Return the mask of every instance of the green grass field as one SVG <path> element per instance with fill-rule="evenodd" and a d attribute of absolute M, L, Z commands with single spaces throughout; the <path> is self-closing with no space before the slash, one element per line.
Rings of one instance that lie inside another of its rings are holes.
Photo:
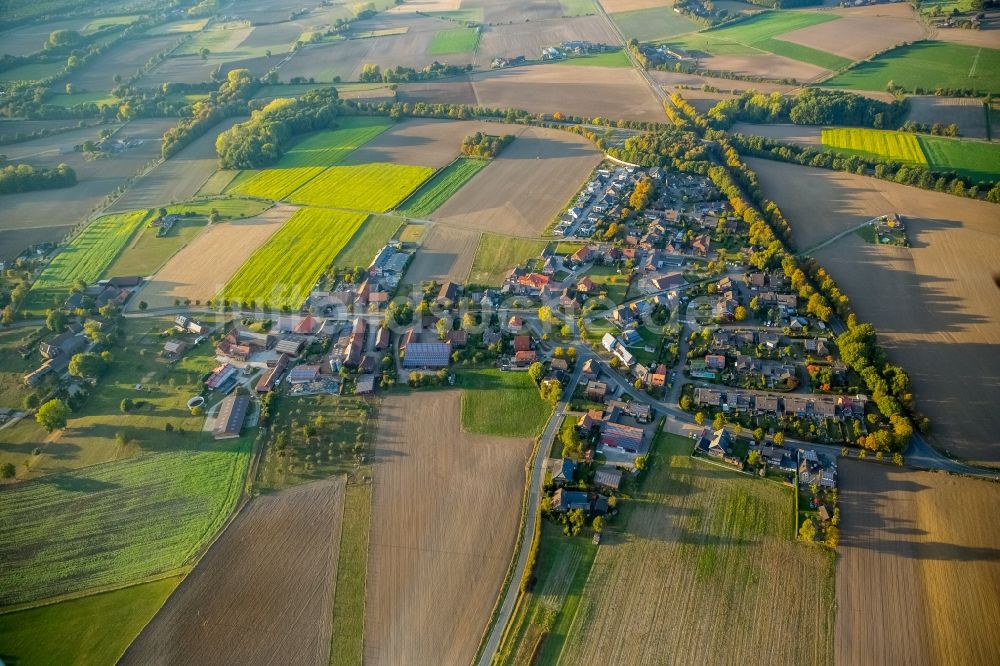
<path fill-rule="evenodd" d="M 150 35 L 183 34 L 197 32 L 203 29 L 208 22 L 208 18 L 197 19 L 184 21 L 176 21 L 157 26 L 144 33 Z"/>
<path fill-rule="evenodd" d="M 218 212 L 222 219 L 242 219 L 256 216 L 272 206 L 268 203 L 250 199 L 228 198 L 219 198 L 215 199 L 203 199 L 169 205 L 165 207 L 169 214 L 190 215 L 207 217 L 213 210 Z"/>
<path fill-rule="evenodd" d="M 507 271 L 533 257 L 537 257 L 547 245 L 546 241 L 531 240 L 489 233 L 484 233 L 481 237 L 470 273 L 468 283 L 489 286 L 500 286 Z"/>
<path fill-rule="evenodd" d="M 166 261 L 198 235 L 207 226 L 207 220 L 201 217 L 185 219 L 175 224 L 167 235 L 160 237 L 156 228 L 146 226 L 104 272 L 104 277 L 137 275 L 146 276 L 153 275 Z"/>
<path fill-rule="evenodd" d="M 242 490 L 249 455 L 250 437 L 216 443 L 200 432 L 174 436 L 174 450 L 151 453 L 39 479 L 6 491 L 0 507 L 0 524 L 12 526 L 0 544 L 0 557 L 6 564 L 0 571 L 0 605 L 20 603 L 103 586 L 123 584 L 184 566 L 214 536 L 231 513 Z"/>
<path fill-rule="evenodd" d="M 99 666 L 115 664 L 145 625 L 156 613 L 182 579 L 175 576 L 112 591 L 30 609 L 0 616 L 0 656 L 7 664 L 85 664 Z"/>
<path fill-rule="evenodd" d="M 666 39 L 697 30 L 700 26 L 684 16 L 673 11 L 671 7 L 664 6 L 621 12 L 610 14 L 612 21 L 616 24 L 627 39 L 636 39 L 641 42 L 657 41 Z"/>
<path fill-rule="evenodd" d="M 371 510 L 371 485 L 351 485 L 346 488 L 339 557 L 337 567 L 333 614 L 330 666 L 354 666 L 363 662 L 363 646 L 369 527 Z"/>
<path fill-rule="evenodd" d="M 829 13 L 790 11 L 766 11 L 732 25 L 706 30 L 675 41 L 679 45 L 690 50 L 701 51 L 716 55 L 751 55 L 762 51 L 772 53 L 825 68 L 835 70 L 851 64 L 849 59 L 819 50 L 780 40 L 780 35 L 803 28 L 835 20 L 840 17 Z"/>
<path fill-rule="evenodd" d="M 273 200 L 281 200 L 324 171 L 324 167 L 299 167 L 297 168 L 274 168 L 261 171 L 242 171 L 226 189 L 226 193 L 256 197 Z"/>
<path fill-rule="evenodd" d="M 488 164 L 488 160 L 469 158 L 460 158 L 437 173 L 410 196 L 397 211 L 402 216 L 418 219 L 425 219 L 446 201 L 477 173 Z"/>
<path fill-rule="evenodd" d="M 273 167 L 279 169 L 298 167 L 327 167 L 341 163 L 349 153 L 376 137 L 392 125 L 387 119 L 376 117 L 348 117 L 340 120 L 338 128 L 313 134 L 296 143 L 279 160 Z"/>
<path fill-rule="evenodd" d="M 88 92 L 70 94 L 58 93 L 47 99 L 45 103 L 59 107 L 68 108 L 78 105 L 91 103 L 99 106 L 119 104 L 119 100 L 108 92 L 102 91 Z"/>
<path fill-rule="evenodd" d="M 627 54 L 622 50 L 602 53 L 578 56 L 552 61 L 555 64 L 577 66 L 612 67 L 628 68 L 632 66 Z"/>
<path fill-rule="evenodd" d="M 115 259 L 149 215 L 147 209 L 125 213 L 102 216 L 89 224 L 63 248 L 43 270 L 32 287 L 28 303 L 28 309 L 45 308 L 64 299 L 76 280 L 81 279 L 89 283 L 95 281 Z"/>
<path fill-rule="evenodd" d="M 378 251 L 388 243 L 398 231 L 403 224 L 403 219 L 386 215 L 369 216 L 369 217 L 357 232 L 335 258 L 332 264 L 338 268 L 351 269 L 360 266 L 368 266 Z"/>
<path fill-rule="evenodd" d="M 19 66 L 0 72 L 0 82 L 27 81 L 33 81 L 46 79 L 54 76 L 62 72 L 65 66 L 63 62 L 47 62 L 43 63 L 33 63 Z"/>
<path fill-rule="evenodd" d="M 595 0 L 559 0 L 561 5 L 564 17 L 575 17 L 596 14 L 597 10 L 595 4 Z"/>
<path fill-rule="evenodd" d="M 608 266 L 593 266 L 586 274 L 595 283 L 600 286 L 602 291 L 606 292 L 606 297 L 618 305 L 626 300 L 626 296 L 628 288 L 628 276 L 623 274 L 618 273 L 616 268 Z"/>
<path fill-rule="evenodd" d="M 463 27 L 438 31 L 433 36 L 427 50 L 428 55 L 448 55 L 474 52 L 478 46 L 479 40 L 479 29 Z"/>
<path fill-rule="evenodd" d="M 822 145 L 839 153 L 892 160 L 897 162 L 923 165 L 927 163 L 915 133 L 857 128 L 823 128 L 821 135 Z"/>
<path fill-rule="evenodd" d="M 482 7 L 473 7 L 453 10 L 435 11 L 426 12 L 426 14 L 440 18 L 458 22 L 469 23 L 482 23 L 484 19 L 484 12 Z"/>
<path fill-rule="evenodd" d="M 369 164 L 330 167 L 288 196 L 288 201 L 307 205 L 384 213 L 396 206 L 433 174 L 435 169 L 427 167 L 402 165 L 390 163 L 367 163 Z"/>
<path fill-rule="evenodd" d="M 552 412 L 551 406 L 541 400 L 537 387 L 526 372 L 507 372 L 491 369 L 460 372 L 457 384 L 463 389 L 461 404 L 462 428 L 466 432 L 512 437 L 535 437 L 541 433 Z"/>
<path fill-rule="evenodd" d="M 955 171 L 975 182 L 1000 180 L 1000 144 L 921 135 L 918 140 L 928 163 L 932 169 L 943 171 Z"/>
<path fill-rule="evenodd" d="M 275 308 L 287 307 L 297 309 L 308 295 L 316 281 L 330 265 L 336 255 L 347 243 L 368 216 L 364 214 L 306 208 L 298 210 L 275 234 L 246 261 L 224 287 L 218 297 L 241 303 L 250 302 Z"/>
<path fill-rule="evenodd" d="M 898 48 L 881 55 L 870 61 L 863 62 L 831 79 L 821 83 L 823 87 L 877 91 L 884 91 L 890 81 L 908 91 L 913 93 L 918 87 L 932 93 L 936 88 L 971 89 L 983 92 L 1000 92 L 1000 49 L 992 49 L 935 41 L 925 41 Z"/>

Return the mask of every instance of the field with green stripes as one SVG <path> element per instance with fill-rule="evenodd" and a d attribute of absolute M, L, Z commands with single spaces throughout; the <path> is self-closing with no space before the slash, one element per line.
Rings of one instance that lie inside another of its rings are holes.
<path fill-rule="evenodd" d="M 422 219 L 430 215 L 477 173 L 488 164 L 488 160 L 469 158 L 460 158 L 441 170 L 425 183 L 405 201 L 398 211 L 400 215 L 411 218 Z"/>
<path fill-rule="evenodd" d="M 826 128 L 822 130 L 822 146 L 841 153 L 883 159 L 912 164 L 928 164 L 915 134 L 907 132 L 846 128 Z"/>
<path fill-rule="evenodd" d="M 287 197 L 289 201 L 306 205 L 369 211 L 380 213 L 386 212 L 401 202 L 434 173 L 434 169 L 427 167 L 402 165 L 390 163 L 369 163 L 360 165 L 336 166 L 328 168 Z"/>

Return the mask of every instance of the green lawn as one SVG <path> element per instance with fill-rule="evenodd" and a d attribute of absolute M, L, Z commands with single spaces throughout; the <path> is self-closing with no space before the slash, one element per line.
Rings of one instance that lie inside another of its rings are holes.
<path fill-rule="evenodd" d="M 95 92 L 85 92 L 70 94 L 59 93 L 52 96 L 44 103 L 56 106 L 67 108 L 78 105 L 91 103 L 100 106 L 118 104 L 118 99 L 108 92 L 102 91 Z"/>
<path fill-rule="evenodd" d="M 491 369 L 464 371 L 459 374 L 457 385 L 463 389 L 461 403 L 462 429 L 468 432 L 513 437 L 535 437 L 541 433 L 552 412 L 551 406 L 541 400 L 537 387 L 526 372 L 507 372 Z"/>
<path fill-rule="evenodd" d="M 348 243 L 334 259 L 333 264 L 336 268 L 352 269 L 358 266 L 367 267 L 371 262 L 377 252 L 391 240 L 403 224 L 403 219 L 387 215 L 370 216 Z"/>
<path fill-rule="evenodd" d="M 354 666 L 363 662 L 363 645 L 369 530 L 371 509 L 371 485 L 351 485 L 346 488 L 339 557 L 337 568 L 333 615 L 331 666 Z"/>
<path fill-rule="evenodd" d="M 537 257 L 547 245 L 546 241 L 525 239 L 489 233 L 484 233 L 481 237 L 470 273 L 468 283 L 489 286 L 500 286 L 504 275 L 507 271 L 533 257 Z"/>
<path fill-rule="evenodd" d="M 840 17 L 829 13 L 794 11 L 766 11 L 731 25 L 706 30 L 676 41 L 682 47 L 717 55 L 750 55 L 764 51 L 829 69 L 838 69 L 851 64 L 849 59 L 826 52 L 780 40 L 780 35 L 814 25 L 836 20 Z"/>
<path fill-rule="evenodd" d="M 627 39 L 636 39 L 641 42 L 664 40 L 682 34 L 697 30 L 699 26 L 681 14 L 674 12 L 672 8 L 665 6 L 614 13 L 609 15 Z"/>
<path fill-rule="evenodd" d="M 59 304 L 66 298 L 75 281 L 81 279 L 89 283 L 94 282 L 115 259 L 149 215 L 149 210 L 144 210 L 101 216 L 89 224 L 68 243 L 42 271 L 32 287 L 26 309 L 35 310 Z"/>
<path fill-rule="evenodd" d="M 870 61 L 863 62 L 820 85 L 825 87 L 877 91 L 884 91 L 890 81 L 907 91 L 912 92 L 919 88 L 931 92 L 938 88 L 971 89 L 983 92 L 1000 92 L 1000 49 L 992 49 L 935 41 L 924 41 L 900 47 L 879 56 Z"/>
<path fill-rule="evenodd" d="M 172 256 L 195 238 L 207 226 L 207 220 L 203 217 L 181 220 L 172 227 L 169 233 L 161 237 L 157 235 L 159 229 L 146 226 L 130 244 L 103 273 L 105 277 L 137 275 L 151 276 Z"/>
<path fill-rule="evenodd" d="M 821 135 L 823 147 L 845 154 L 892 160 L 896 162 L 925 165 L 927 161 L 915 134 L 906 132 L 857 128 L 823 128 Z"/>
<path fill-rule="evenodd" d="M 616 267 L 604 266 L 593 266 L 586 274 L 595 283 L 601 286 L 601 289 L 606 292 L 607 298 L 617 304 L 622 303 L 626 298 L 628 287 L 628 276 L 624 274 L 618 274 Z"/>
<path fill-rule="evenodd" d="M 469 158 L 460 158 L 438 172 L 407 199 L 403 203 L 397 212 L 404 217 L 420 219 L 425 219 L 446 201 L 477 173 L 488 164 L 488 160 Z"/>
<path fill-rule="evenodd" d="M 65 64 L 62 60 L 57 62 L 33 63 L 19 66 L 9 69 L 0 72 L 0 82 L 27 81 L 34 81 L 46 79 L 57 75 L 65 69 Z"/>
<path fill-rule="evenodd" d="M 85 664 L 99 666 L 115 664 L 145 625 L 156 613 L 179 583 L 181 577 L 170 577 L 112 591 L 30 609 L 0 616 L 0 658 L 9 664 Z"/>
<path fill-rule="evenodd" d="M 627 54 L 622 50 L 572 57 L 551 61 L 555 64 L 578 66 L 615 67 L 628 68 L 632 66 Z"/>
<path fill-rule="evenodd" d="M 444 55 L 468 53 L 474 52 L 478 46 L 479 40 L 479 28 L 469 28 L 465 27 L 442 30 L 435 33 L 427 49 L 428 55 Z"/>
<path fill-rule="evenodd" d="M 102 586 L 122 584 L 182 567 L 214 536 L 231 513 L 242 490 L 249 454 L 250 436 L 216 443 L 200 432 L 175 437 L 174 449 L 142 455 L 35 480 L 6 491 L 0 509 L 0 524 L 14 526 L 0 543 L 0 557 L 6 564 L 0 571 L 0 605 L 14 604 Z"/>
<path fill-rule="evenodd" d="M 299 308 L 315 283 L 330 265 L 336 255 L 347 243 L 368 216 L 364 214 L 305 208 L 299 210 L 261 247 L 244 263 L 219 294 L 219 298 L 239 303 L 255 302 L 259 306 Z"/>
<path fill-rule="evenodd" d="M 287 196 L 290 202 L 307 205 L 384 213 L 396 206 L 433 174 L 435 169 L 427 167 L 403 165 L 391 163 L 369 163 L 361 165 L 334 166 L 327 169 Z"/>
<path fill-rule="evenodd" d="M 563 12 L 563 17 L 575 17 L 596 14 L 597 10 L 595 4 L 595 0 L 560 0 L 560 4 Z"/>
<path fill-rule="evenodd" d="M 918 139 L 928 163 L 933 170 L 948 171 L 955 171 L 975 182 L 982 180 L 989 181 L 1000 181 L 1000 144 L 922 135 Z"/>

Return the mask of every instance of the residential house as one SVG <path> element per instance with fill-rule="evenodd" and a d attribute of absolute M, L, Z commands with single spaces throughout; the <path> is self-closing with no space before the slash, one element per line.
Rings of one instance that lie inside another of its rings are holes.
<path fill-rule="evenodd" d="M 552 482 L 558 485 L 564 485 L 573 483 L 576 467 L 575 462 L 569 458 L 564 458 L 552 461 L 553 465 L 550 467 L 552 474 Z"/>
<path fill-rule="evenodd" d="M 596 472 L 594 478 L 594 483 L 596 486 L 610 490 L 617 491 L 620 487 L 623 474 L 621 470 L 610 466 L 601 466 Z"/>
<path fill-rule="evenodd" d="M 533 347 L 531 337 L 528 335 L 516 335 L 513 339 L 513 348 L 515 352 L 531 351 Z"/>
<path fill-rule="evenodd" d="M 578 491 L 569 491 L 559 487 L 555 492 L 552 498 L 552 510 L 558 513 L 565 513 L 573 510 L 580 509 L 586 511 L 590 511 L 590 502 L 586 492 Z"/>
<path fill-rule="evenodd" d="M 593 380 L 588 382 L 586 389 L 586 395 L 588 400 L 597 402 L 601 402 L 604 400 L 607 393 L 607 384 L 603 382 Z"/>
<path fill-rule="evenodd" d="M 435 301 L 438 306 L 445 307 L 449 307 L 454 304 L 458 296 L 459 288 L 457 284 L 446 280 L 441 286 Z"/>
<path fill-rule="evenodd" d="M 526 367 L 537 361 L 537 356 L 534 350 L 528 350 L 526 351 L 519 351 L 515 352 L 513 361 L 514 367 Z"/>

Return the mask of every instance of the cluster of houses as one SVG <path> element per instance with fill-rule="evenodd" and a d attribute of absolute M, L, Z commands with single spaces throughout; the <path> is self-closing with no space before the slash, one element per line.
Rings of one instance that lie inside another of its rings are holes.
<path fill-rule="evenodd" d="M 523 55 L 519 55 L 512 57 L 504 57 L 498 56 L 493 59 L 491 63 L 491 69 L 500 69 L 527 64 L 527 58 Z"/>
<path fill-rule="evenodd" d="M 816 419 L 831 419 L 839 421 L 849 418 L 863 418 L 868 399 L 865 395 L 792 394 L 780 395 L 757 391 L 699 387 L 694 389 L 693 396 L 694 406 L 716 408 L 725 413 L 747 413 L 751 414 Z"/>
<path fill-rule="evenodd" d="M 87 286 L 84 290 L 73 292 L 64 303 L 63 308 L 71 312 L 91 304 L 96 308 L 102 308 L 109 305 L 119 309 L 124 306 L 131 296 L 142 284 L 143 278 L 139 276 L 119 276 L 97 282 Z"/>
<path fill-rule="evenodd" d="M 543 48 L 541 52 L 541 60 L 555 60 L 564 58 L 574 55 L 584 55 L 618 50 L 620 47 L 602 43 L 597 43 L 581 40 L 564 41 L 556 46 L 551 46 Z"/>
<path fill-rule="evenodd" d="M 666 45 L 658 45 L 650 43 L 646 43 L 639 46 L 640 51 L 650 64 L 655 65 L 670 63 L 696 63 L 698 59 L 696 56 L 689 52 L 676 46 Z"/>
<path fill-rule="evenodd" d="M 64 332 L 50 336 L 42 341 L 38 346 L 38 350 L 43 360 L 39 367 L 24 376 L 23 380 L 26 385 L 32 387 L 36 386 L 46 377 L 50 375 L 62 380 L 67 374 L 70 360 L 76 354 L 87 351 L 90 347 L 90 342 L 84 334 L 84 328 L 83 324 L 75 322 L 68 325 Z"/>

